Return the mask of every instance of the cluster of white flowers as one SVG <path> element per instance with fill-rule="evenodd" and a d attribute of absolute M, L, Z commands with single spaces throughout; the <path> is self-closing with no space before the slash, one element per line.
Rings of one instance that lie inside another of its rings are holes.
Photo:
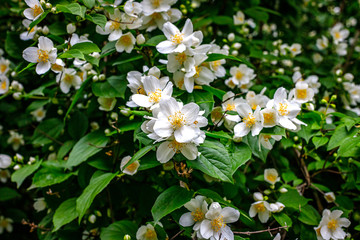
<path fill-rule="evenodd" d="M 347 55 L 347 52 L 348 44 L 346 40 L 351 32 L 347 29 L 343 27 L 345 26 L 341 23 L 336 23 L 330 30 L 330 36 L 332 37 L 334 45 L 335 45 L 335 51 L 339 56 L 343 56 Z M 322 37 L 316 40 L 316 46 L 319 50 L 323 51 L 329 47 L 329 41 L 327 37 L 323 35 Z"/>
<path fill-rule="evenodd" d="M 230 207 L 226 207 L 222 208 L 218 202 L 213 202 L 209 205 L 207 201 L 212 201 L 206 199 L 206 197 L 198 195 L 189 202 L 183 206 L 191 212 L 184 213 L 180 218 L 179 223 L 184 227 L 188 227 L 193 226 L 194 233 L 198 239 L 223 239 L 232 240 L 234 239 L 234 235 L 230 228 L 227 224 L 237 222 L 240 216 L 240 212 L 235 209 Z"/>
<path fill-rule="evenodd" d="M 5 154 L 0 154 L 0 182 L 5 183 L 6 183 L 9 177 L 10 177 L 10 172 L 6 169 L 9 168 L 11 166 L 12 162 L 12 161 L 11 157 Z"/>
<path fill-rule="evenodd" d="M 317 239 L 320 240 L 329 240 L 331 239 L 336 240 L 344 239 L 348 236 L 347 235 L 342 228 L 345 227 L 349 227 L 351 223 L 347 218 L 340 218 L 343 213 L 341 210 L 337 210 L 331 211 L 327 209 L 325 209 L 322 214 L 322 218 L 318 227 L 315 227 L 314 230 L 316 231 Z"/>

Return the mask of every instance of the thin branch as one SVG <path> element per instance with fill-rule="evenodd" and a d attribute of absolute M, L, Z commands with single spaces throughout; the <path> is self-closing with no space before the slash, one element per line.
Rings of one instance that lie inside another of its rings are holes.
<path fill-rule="evenodd" d="M 55 142 L 60 145 L 64 145 L 65 144 L 61 142 L 52 137 L 45 132 L 38 128 L 36 128 L 33 124 L 32 126 L 35 130 L 36 131 L 37 131 L 43 135 L 47 138 Z"/>
<path fill-rule="evenodd" d="M 270 228 L 262 230 L 255 231 L 239 232 L 232 232 L 235 234 L 242 235 L 246 235 L 257 234 L 267 232 L 270 234 L 271 234 L 271 231 L 277 231 L 281 229 L 288 228 L 288 226 L 281 226 L 283 227 Z"/>
<path fill-rule="evenodd" d="M 182 230 L 177 233 L 171 238 L 169 239 L 172 240 L 173 240 L 178 236 L 186 230 Z"/>

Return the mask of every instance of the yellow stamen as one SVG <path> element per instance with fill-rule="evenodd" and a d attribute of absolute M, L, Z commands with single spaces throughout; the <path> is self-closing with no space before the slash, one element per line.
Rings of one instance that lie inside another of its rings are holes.
<path fill-rule="evenodd" d="M 275 122 L 275 118 L 274 113 L 270 112 L 271 113 L 263 113 L 264 120 L 264 124 L 271 125 L 273 125 Z"/>
<path fill-rule="evenodd" d="M 269 180 L 271 182 L 275 182 L 277 178 L 275 175 L 271 174 L 270 174 L 266 176 L 267 180 Z"/>
<path fill-rule="evenodd" d="M 70 84 L 72 84 L 73 76 L 68 74 L 65 74 L 65 76 L 63 80 L 65 83 L 69 85 Z"/>
<path fill-rule="evenodd" d="M 130 35 L 123 35 L 120 40 L 123 44 L 127 46 L 132 45 L 132 41 Z"/>
<path fill-rule="evenodd" d="M 136 170 L 137 166 L 136 162 L 133 163 L 126 167 L 126 169 L 130 171 L 130 172 L 134 172 Z"/>
<path fill-rule="evenodd" d="M 227 104 L 226 109 L 227 111 L 231 111 L 235 110 L 235 105 L 233 104 Z"/>
<path fill-rule="evenodd" d="M 172 149 L 175 153 L 179 153 L 183 146 L 183 143 L 180 143 L 175 140 L 171 141 L 168 145 L 168 147 Z"/>
<path fill-rule="evenodd" d="M 333 219 L 329 221 L 327 225 L 327 226 L 330 230 L 335 231 L 338 227 L 338 221 L 335 219 Z"/>
<path fill-rule="evenodd" d="M 221 64 L 220 60 L 216 60 L 218 61 L 213 61 L 212 64 L 213 70 L 216 71 L 218 70 L 219 66 L 221 66 Z"/>
<path fill-rule="evenodd" d="M 143 87 L 141 85 L 139 88 L 138 86 L 137 93 L 139 94 L 146 95 L 146 93 Z"/>
<path fill-rule="evenodd" d="M 162 93 L 161 89 L 156 89 L 156 91 L 155 92 L 151 92 L 149 95 L 150 99 L 150 102 L 158 103 L 160 101 L 162 94 Z"/>
<path fill-rule="evenodd" d="M 199 222 L 203 220 L 205 216 L 205 215 L 201 210 L 200 208 L 197 208 L 195 211 L 191 212 L 191 216 L 192 214 L 193 219 L 195 222 Z"/>
<path fill-rule="evenodd" d="M 145 234 L 145 238 L 148 239 L 155 239 L 156 237 L 157 236 L 155 231 L 150 229 L 147 229 L 146 233 Z"/>
<path fill-rule="evenodd" d="M 268 142 L 271 137 L 271 135 L 263 135 L 263 137 L 264 141 Z"/>
<path fill-rule="evenodd" d="M 223 216 L 219 216 L 219 217 L 212 220 L 211 222 L 211 226 L 214 231 L 217 232 L 223 227 L 227 226 L 226 225 L 223 220 Z"/>
<path fill-rule="evenodd" d="M 257 204 L 255 204 L 255 208 L 257 212 L 262 212 L 266 211 L 266 209 L 263 202 Z"/>
<path fill-rule="evenodd" d="M 340 32 L 335 32 L 335 38 L 338 39 L 341 37 Z"/>
<path fill-rule="evenodd" d="M 196 74 L 195 72 L 194 78 L 198 78 L 200 74 L 200 73 L 202 70 L 199 66 L 195 66 Z"/>
<path fill-rule="evenodd" d="M 1 84 L 1 89 L 4 90 L 7 88 L 7 84 L 6 81 L 3 81 Z"/>
<path fill-rule="evenodd" d="M 57 71 L 62 71 L 63 67 L 62 66 L 57 64 L 53 64 L 52 66 L 52 70 Z"/>
<path fill-rule="evenodd" d="M 170 122 L 174 129 L 177 129 L 181 127 L 185 124 L 185 118 L 184 114 L 183 114 L 179 111 L 175 112 L 172 116 L 171 114 L 168 118 L 169 123 Z"/>
<path fill-rule="evenodd" d="M 179 53 L 175 58 L 181 65 L 186 61 L 187 57 L 188 56 L 184 53 Z"/>
<path fill-rule="evenodd" d="M 161 2 L 161 0 L 152 0 L 152 5 L 156 8 L 158 8 L 160 6 Z"/>
<path fill-rule="evenodd" d="M 248 117 L 243 118 L 243 120 L 246 124 L 247 129 L 248 128 L 252 127 L 255 123 L 255 118 L 253 114 L 251 112 L 250 114 L 249 112 Z"/>
<path fill-rule="evenodd" d="M 43 12 L 42 8 L 38 5 L 36 5 L 32 8 L 34 13 L 33 12 L 34 18 L 35 18 Z"/>
<path fill-rule="evenodd" d="M 118 30 L 120 27 L 120 22 L 116 20 L 114 21 L 112 21 L 110 27 L 111 30 Z"/>
<path fill-rule="evenodd" d="M 182 43 L 184 34 L 180 33 L 178 33 L 176 34 L 172 36 L 171 36 L 170 40 L 175 44 L 179 44 Z"/>
<path fill-rule="evenodd" d="M 237 79 L 241 79 L 244 75 L 242 72 L 238 70 L 236 73 L 235 78 Z"/>
<path fill-rule="evenodd" d="M 287 110 L 288 106 L 288 104 L 284 103 L 279 103 L 280 107 L 278 111 L 280 115 L 284 116 L 289 114 L 289 111 Z"/>
<path fill-rule="evenodd" d="M 37 62 L 47 62 L 49 59 L 48 51 L 44 50 L 38 49 L 38 58 Z"/>
<path fill-rule="evenodd" d="M 8 66 L 4 64 L 0 64 L 0 72 L 3 73 L 6 71 L 7 67 Z"/>
<path fill-rule="evenodd" d="M 298 99 L 305 99 L 307 95 L 307 89 L 296 89 L 296 95 Z"/>

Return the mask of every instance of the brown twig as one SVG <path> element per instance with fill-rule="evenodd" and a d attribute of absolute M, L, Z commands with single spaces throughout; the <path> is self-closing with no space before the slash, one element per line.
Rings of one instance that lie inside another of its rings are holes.
<path fill-rule="evenodd" d="M 173 240 L 178 236 L 186 230 L 182 230 L 177 233 L 171 238 L 169 239 L 172 240 Z"/>
<path fill-rule="evenodd" d="M 288 228 L 288 226 L 280 226 L 282 227 L 270 228 L 262 230 L 255 231 L 239 232 L 234 231 L 233 233 L 236 234 L 242 235 L 246 235 L 257 234 L 267 232 L 270 234 L 271 234 L 271 231 L 277 231 L 281 229 Z"/>
<path fill-rule="evenodd" d="M 35 133 L 37 131 L 43 135 L 47 138 L 59 144 L 59 145 L 63 145 L 65 144 L 61 142 L 52 137 L 45 132 L 40 129 L 35 127 L 34 125 L 31 126 L 35 129 Z"/>
<path fill-rule="evenodd" d="M 24 218 L 21 223 L 24 225 L 26 225 L 30 226 L 30 232 L 32 232 L 37 229 L 39 229 L 45 231 L 51 231 L 51 229 L 50 228 L 46 228 L 40 225 L 36 225 L 33 221 L 32 223 L 27 221 Z"/>

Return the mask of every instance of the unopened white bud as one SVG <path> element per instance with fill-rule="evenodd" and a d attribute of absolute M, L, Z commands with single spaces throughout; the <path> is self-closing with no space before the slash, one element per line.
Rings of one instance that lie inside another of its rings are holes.
<path fill-rule="evenodd" d="M 91 214 L 88 219 L 89 222 L 93 224 L 96 222 L 96 216 L 93 214 Z"/>
<path fill-rule="evenodd" d="M 58 115 L 63 115 L 63 113 L 64 113 L 62 109 L 58 109 L 57 112 Z"/>
<path fill-rule="evenodd" d="M 231 55 L 236 56 L 238 55 L 238 51 L 237 50 L 233 50 L 231 53 Z"/>
<path fill-rule="evenodd" d="M 16 165 L 15 165 L 13 169 L 16 170 L 18 170 L 22 167 L 18 164 Z"/>
<path fill-rule="evenodd" d="M 95 58 L 99 58 L 100 57 L 100 53 L 96 52 L 95 52 L 91 54 L 90 55 Z"/>
<path fill-rule="evenodd" d="M 95 82 L 99 80 L 98 76 L 94 75 L 96 76 L 93 76 L 92 80 Z"/>
<path fill-rule="evenodd" d="M 354 77 L 354 75 L 350 73 L 346 73 L 344 76 L 344 79 L 348 81 L 353 81 Z"/>
<path fill-rule="evenodd" d="M 263 201 L 264 199 L 263 194 L 259 192 L 255 192 L 253 195 L 254 200 L 257 201 Z"/>
<path fill-rule="evenodd" d="M 18 161 L 21 162 L 22 162 L 24 158 L 21 154 L 17 153 L 16 153 L 14 158 Z"/>
<path fill-rule="evenodd" d="M 338 83 L 341 83 L 342 82 L 342 78 L 338 78 L 336 79 Z"/>
<path fill-rule="evenodd" d="M 46 26 L 45 25 L 42 29 L 42 33 L 45 35 L 49 34 L 49 28 Z"/>
<path fill-rule="evenodd" d="M 229 50 L 231 48 L 229 46 L 225 44 L 223 47 L 224 50 Z"/>
<path fill-rule="evenodd" d="M 90 71 L 93 67 L 91 63 L 85 63 L 83 66 L 83 67 L 86 71 Z"/>
<path fill-rule="evenodd" d="M 233 48 L 238 50 L 239 49 L 243 46 L 242 45 L 241 43 L 234 43 L 233 46 Z"/>
<path fill-rule="evenodd" d="M 289 191 L 285 188 L 281 188 L 280 187 L 279 192 L 284 193 L 285 193 Z"/>
<path fill-rule="evenodd" d="M 343 73 L 344 72 L 340 69 L 337 69 L 335 73 L 337 76 L 341 76 Z"/>
<path fill-rule="evenodd" d="M 94 130 L 98 130 L 99 128 L 99 124 L 96 122 L 91 122 L 90 125 L 93 131 Z"/>
<path fill-rule="evenodd" d="M 43 5 L 45 4 L 45 0 L 40 0 L 40 4 Z"/>
<path fill-rule="evenodd" d="M 110 129 L 105 129 L 104 133 L 107 135 L 111 133 Z"/>
<path fill-rule="evenodd" d="M 69 34 L 71 34 L 75 32 L 76 31 L 76 27 L 73 23 L 69 23 L 66 27 L 68 35 Z"/>
<path fill-rule="evenodd" d="M 14 94 L 12 95 L 15 100 L 20 100 L 21 98 L 21 92 L 14 92 L 16 93 L 12 93 Z"/>
<path fill-rule="evenodd" d="M 112 118 L 110 119 L 117 120 L 118 118 L 118 114 L 116 112 L 112 112 L 110 116 Z"/>
<path fill-rule="evenodd" d="M 264 191 L 264 194 L 268 195 L 271 194 L 271 190 L 267 189 Z"/>
<path fill-rule="evenodd" d="M 102 81 L 103 81 L 107 78 L 106 77 L 104 74 L 100 74 L 99 76 L 99 80 Z"/>
<path fill-rule="evenodd" d="M 125 109 L 121 109 L 120 112 L 122 114 L 125 116 L 129 116 L 130 114 L 130 109 L 126 108 Z"/>
<path fill-rule="evenodd" d="M 231 42 L 235 40 L 235 34 L 234 33 L 230 33 L 230 35 L 229 33 L 227 37 L 230 42 Z"/>
<path fill-rule="evenodd" d="M 127 234 L 124 236 L 124 240 L 131 240 L 131 236 Z"/>
<path fill-rule="evenodd" d="M 48 9 L 52 8 L 52 4 L 51 3 L 47 3 L 46 2 L 45 7 Z"/>
<path fill-rule="evenodd" d="M 139 46 L 140 45 L 145 43 L 145 36 L 144 38 L 143 34 L 139 34 L 139 36 L 138 34 L 136 38 L 136 42 Z"/>
<path fill-rule="evenodd" d="M 57 11 L 56 7 L 52 7 L 51 10 L 52 13 L 55 13 Z"/>
<path fill-rule="evenodd" d="M 11 74 L 12 77 L 16 77 L 17 75 L 18 74 L 14 71 L 12 71 Z"/>

